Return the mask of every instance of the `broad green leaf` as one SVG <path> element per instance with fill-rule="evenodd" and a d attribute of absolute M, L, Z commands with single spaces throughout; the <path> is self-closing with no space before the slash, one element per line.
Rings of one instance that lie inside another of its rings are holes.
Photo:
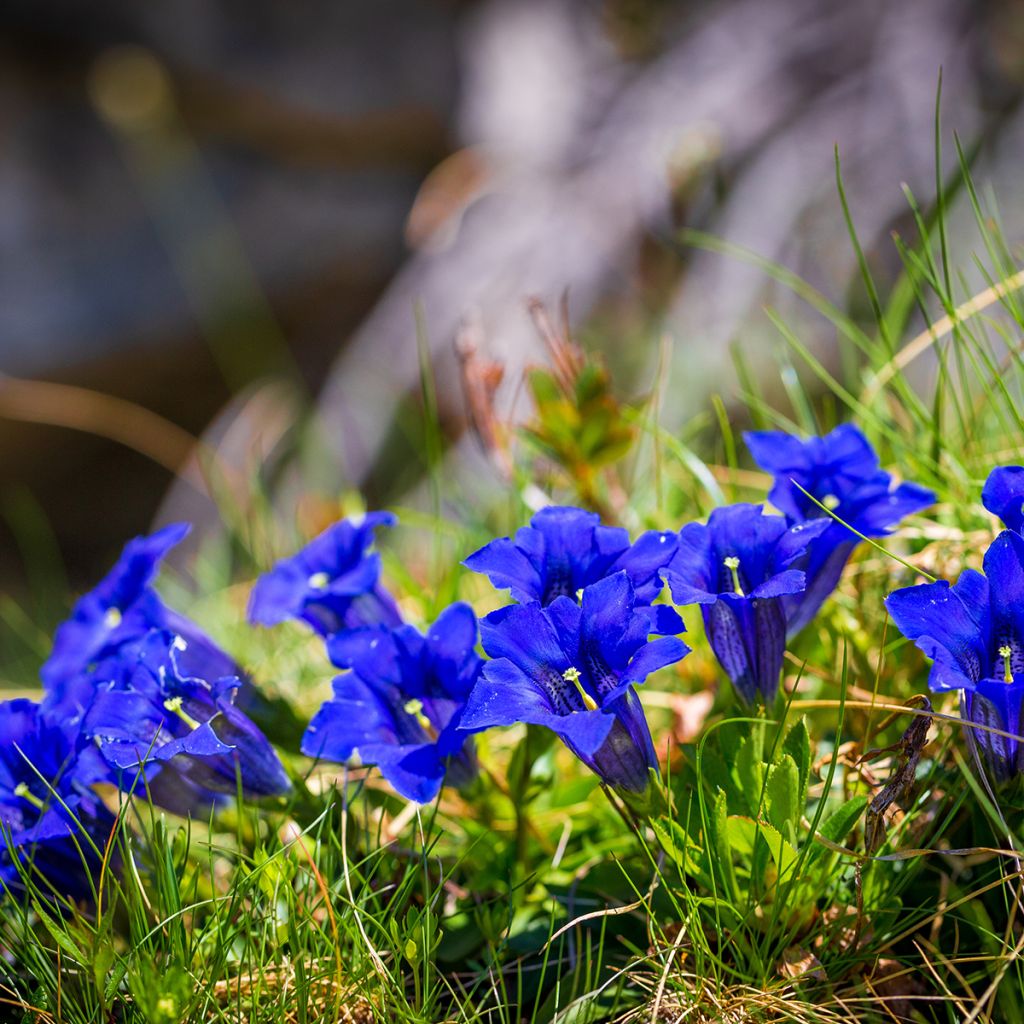
<path fill-rule="evenodd" d="M 791 880 L 799 860 L 799 855 L 792 845 L 787 842 L 778 830 L 766 823 L 741 816 L 730 816 L 727 823 L 729 841 L 733 849 L 742 856 L 753 858 L 759 844 L 763 843 L 776 867 L 779 879 Z"/>
<path fill-rule="evenodd" d="M 781 761 L 769 768 L 765 794 L 765 813 L 770 823 L 791 843 L 795 843 L 803 807 L 800 797 L 801 788 L 798 768 L 792 757 L 786 753 Z"/>
<path fill-rule="evenodd" d="M 788 732 L 782 746 L 782 751 L 790 756 L 796 764 L 799 776 L 800 787 L 798 799 L 802 809 L 806 805 L 811 765 L 811 744 L 805 717 L 802 716 Z"/>
<path fill-rule="evenodd" d="M 763 728 L 755 727 L 754 731 L 741 742 L 737 752 L 733 768 L 733 775 L 746 808 L 751 816 L 758 816 L 764 786 L 765 766 L 763 762 Z"/>
<path fill-rule="evenodd" d="M 712 871 L 717 867 L 719 875 L 727 891 L 726 895 L 733 900 L 738 899 L 738 886 L 733 866 L 727 810 L 726 794 L 720 790 L 714 795 L 709 812 L 709 824 L 710 840 L 708 844 L 709 853 L 713 860 Z"/>
<path fill-rule="evenodd" d="M 45 911 L 39 915 L 45 926 L 47 931 L 61 949 L 79 964 L 84 964 L 88 963 L 88 957 L 72 937 L 68 930 L 63 929 L 60 924 L 53 921 Z"/>
<path fill-rule="evenodd" d="M 702 886 L 710 887 L 711 883 L 710 873 L 712 868 L 706 852 L 697 841 L 678 821 L 665 817 L 650 819 L 650 824 L 661 847 L 674 862 L 681 873 L 693 875 Z"/>
<path fill-rule="evenodd" d="M 826 839 L 833 843 L 841 844 L 863 815 L 868 803 L 867 796 L 857 796 L 847 801 L 825 818 L 818 831 Z M 808 858 L 815 861 L 833 852 L 822 843 L 816 843 Z"/>

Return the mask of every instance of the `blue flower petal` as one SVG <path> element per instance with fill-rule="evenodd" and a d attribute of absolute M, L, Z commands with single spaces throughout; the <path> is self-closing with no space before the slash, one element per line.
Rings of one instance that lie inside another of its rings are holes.
<path fill-rule="evenodd" d="M 745 603 L 722 600 L 702 608 L 707 637 L 716 657 L 742 699 L 752 704 L 756 696 L 757 676 L 745 639 L 751 631 L 751 615 Z"/>
<path fill-rule="evenodd" d="M 460 602 L 452 605 L 443 611 L 427 634 L 427 644 L 435 670 L 451 695 L 463 699 L 467 696 L 483 663 L 475 653 L 478 631 L 476 615 L 470 605 Z"/>
<path fill-rule="evenodd" d="M 992 470 L 987 479 L 982 491 L 982 503 L 987 510 L 1000 518 L 1008 529 L 1019 532 L 1024 528 L 1024 466 L 1001 466 Z"/>
<path fill-rule="evenodd" d="M 685 624 L 673 606 L 660 604 L 659 605 L 647 606 L 639 605 L 636 609 L 637 614 L 642 615 L 647 621 L 647 635 L 673 636 L 685 631 Z"/>
<path fill-rule="evenodd" d="M 861 533 L 870 537 L 886 535 L 889 528 L 909 515 L 924 511 L 936 502 L 936 494 L 929 489 L 914 483 L 903 483 L 889 491 L 889 474 L 882 474 L 885 478 L 885 492 L 869 499 L 859 494 L 852 495 L 849 503 L 851 507 L 849 515 L 839 515 Z"/>
<path fill-rule="evenodd" d="M 373 689 L 355 674 L 335 679 L 335 697 L 325 702 L 314 715 L 302 739 L 300 749 L 306 756 L 344 764 L 352 757 L 354 750 L 386 742 L 390 721 L 382 701 Z"/>
<path fill-rule="evenodd" d="M 537 664 L 547 665 L 561 676 L 571 664 L 559 642 L 555 628 L 538 603 L 500 609 L 481 620 L 480 630 L 483 647 L 490 657 L 496 659 L 505 658 L 527 671 Z"/>
<path fill-rule="evenodd" d="M 383 776 L 400 795 L 409 800 L 422 804 L 430 803 L 436 798 L 445 779 L 447 765 L 438 755 L 432 743 L 409 750 L 381 751 L 376 763 Z"/>
<path fill-rule="evenodd" d="M 853 541 L 838 543 L 830 547 L 827 541 L 816 544 L 811 552 L 804 572 L 806 583 L 806 588 L 786 597 L 783 602 L 787 623 L 787 637 L 791 639 L 813 620 L 820 608 L 837 587 L 846 564 L 858 541 L 855 537 Z M 844 535 L 849 533 L 845 528 L 839 527 Z"/>
<path fill-rule="evenodd" d="M 806 586 L 806 574 L 799 570 L 790 569 L 781 572 L 771 577 L 752 589 L 747 596 L 753 599 L 768 599 L 797 594 L 804 590 Z"/>
<path fill-rule="evenodd" d="M 338 631 L 326 637 L 326 649 L 332 664 L 340 668 L 351 668 L 374 657 L 374 652 L 383 644 L 388 643 L 390 632 L 386 627 L 377 626 Z"/>
<path fill-rule="evenodd" d="M 1014 671 L 1024 671 L 1024 539 L 1016 532 L 1005 530 L 992 543 L 984 555 L 984 573 L 990 584 L 989 590 L 993 629 L 997 646 L 1011 645 Z"/>
<path fill-rule="evenodd" d="M 659 670 L 682 660 L 692 650 L 684 643 L 675 637 L 665 636 L 649 642 L 640 648 L 621 676 L 622 683 L 642 685 L 650 675 Z"/>
<path fill-rule="evenodd" d="M 974 691 L 966 690 L 962 693 L 962 718 L 983 728 L 966 728 L 969 742 L 998 780 L 1002 781 L 1018 775 L 1024 770 L 1024 741 L 1021 737 L 1022 703 L 1024 699 L 1024 677 L 1018 676 L 1008 684 L 1001 678 L 989 678 L 979 681 Z M 989 729 L 1013 734 L 1005 737 Z"/>
<path fill-rule="evenodd" d="M 515 600 L 522 603 L 540 599 L 543 589 L 543 583 L 540 572 L 522 549 L 509 538 L 499 538 L 492 541 L 464 560 L 462 564 L 472 571 L 487 575 L 495 589 L 508 589 Z"/>
<path fill-rule="evenodd" d="M 672 558 L 678 546 L 678 535 L 670 531 L 648 531 L 643 534 L 624 552 L 619 556 L 611 567 L 610 572 L 625 571 L 633 587 L 638 602 L 649 603 L 656 599 L 663 587 L 660 572 Z"/>
<path fill-rule="evenodd" d="M 551 693 L 545 685 L 506 658 L 497 658 L 485 664 L 480 678 L 467 700 L 460 722 L 461 730 L 476 731 L 498 726 L 508 726 L 521 722 L 546 726 L 555 730 L 560 714 L 570 715 L 582 711 L 582 703 L 561 705 L 552 699 Z M 563 685 L 560 674 L 557 678 L 558 685 Z"/>
<path fill-rule="evenodd" d="M 677 549 L 662 575 L 669 585 L 675 603 L 681 606 L 712 603 L 717 597 L 717 568 L 713 575 L 710 570 L 713 556 L 710 530 L 707 526 L 697 523 L 689 523 L 680 530 Z"/>
<path fill-rule="evenodd" d="M 980 573 L 968 569 L 963 572 L 954 586 L 944 580 L 896 590 L 886 598 L 885 604 L 898 629 L 934 662 L 929 679 L 929 688 L 939 691 L 973 686 L 987 674 L 994 651 L 990 653 L 991 641 L 990 592 L 989 581 Z"/>

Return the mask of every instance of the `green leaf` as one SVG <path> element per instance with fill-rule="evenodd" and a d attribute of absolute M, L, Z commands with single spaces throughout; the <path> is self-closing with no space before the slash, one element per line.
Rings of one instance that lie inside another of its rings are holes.
<path fill-rule="evenodd" d="M 866 796 L 861 795 L 848 800 L 828 816 L 822 823 L 818 831 L 823 837 L 831 842 L 839 844 L 844 840 L 862 817 L 869 801 Z M 815 860 L 834 852 L 821 843 L 817 843 L 811 852 L 810 858 Z"/>
<path fill-rule="evenodd" d="M 650 824 L 661 847 L 672 860 L 681 873 L 693 875 L 701 886 L 711 887 L 710 873 L 712 869 L 707 853 L 700 844 L 678 821 L 665 817 L 650 818 Z"/>
<path fill-rule="evenodd" d="M 806 806 L 811 766 L 811 743 L 805 717 L 802 716 L 788 732 L 782 746 L 783 753 L 789 755 L 793 760 L 798 770 L 800 787 L 798 800 L 802 808 Z"/>
<path fill-rule="evenodd" d="M 105 941 L 99 942 L 96 946 L 92 966 L 94 980 L 98 991 L 106 992 L 108 987 L 106 980 L 109 971 L 115 959 L 116 954 L 109 937 L 104 936 Z"/>
<path fill-rule="evenodd" d="M 59 923 L 53 921 L 44 910 L 39 914 L 48 932 L 62 951 L 69 955 L 79 964 L 86 964 L 89 960 L 82 948 L 77 944 L 68 931 L 64 930 Z"/>
<path fill-rule="evenodd" d="M 714 795 L 709 817 L 709 852 L 713 859 L 712 870 L 716 869 L 722 881 L 729 899 L 737 901 L 739 897 L 739 889 L 732 862 L 732 848 L 730 841 L 726 794 L 720 790 Z"/>
<path fill-rule="evenodd" d="M 802 814 L 803 805 L 800 799 L 801 788 L 798 768 L 792 757 L 787 753 L 779 763 L 769 768 L 765 795 L 765 813 L 770 823 L 793 844 L 796 840 L 797 831 Z"/>
<path fill-rule="evenodd" d="M 792 845 L 787 842 L 778 830 L 766 823 L 742 816 L 730 816 L 727 823 L 728 840 L 734 850 L 741 855 L 753 858 L 757 847 L 762 844 L 767 850 L 777 870 L 778 877 L 786 882 L 792 879 L 799 860 L 799 855 Z"/>
<path fill-rule="evenodd" d="M 128 969 L 128 959 L 119 959 L 113 964 L 113 968 L 107 977 L 104 989 L 104 998 L 107 1002 L 111 1002 L 119 991 Z"/>
<path fill-rule="evenodd" d="M 763 762 L 763 728 L 759 725 L 740 743 L 734 763 L 733 775 L 748 813 L 753 817 L 758 816 L 764 785 L 765 766 Z"/>

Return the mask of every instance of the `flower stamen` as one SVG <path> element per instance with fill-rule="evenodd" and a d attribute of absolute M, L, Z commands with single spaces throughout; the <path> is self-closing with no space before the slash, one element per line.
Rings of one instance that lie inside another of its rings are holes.
<path fill-rule="evenodd" d="M 121 610 L 115 606 L 111 606 L 106 611 L 104 615 L 103 621 L 106 628 L 112 630 L 117 628 L 122 623 L 123 617 Z"/>
<path fill-rule="evenodd" d="M 585 690 L 581 682 L 581 673 L 576 667 L 571 667 L 563 673 L 563 679 L 573 684 L 582 700 L 585 707 L 588 711 L 597 711 L 599 706 L 592 696 Z"/>
<path fill-rule="evenodd" d="M 414 717 L 419 725 L 428 735 L 433 740 L 437 739 L 437 732 L 433 724 L 424 712 L 424 706 L 421 700 L 415 698 L 408 701 L 404 704 L 403 709 L 406 713 Z"/>
<path fill-rule="evenodd" d="M 735 556 L 729 556 L 724 559 L 724 566 L 729 569 L 732 577 L 735 592 L 739 597 L 744 597 L 745 595 L 741 585 L 738 571 L 740 564 L 739 558 Z"/>
<path fill-rule="evenodd" d="M 15 796 L 24 800 L 40 811 L 44 810 L 44 804 L 41 799 L 31 792 L 28 785 L 24 782 L 20 782 L 15 787 L 13 791 Z"/>
<path fill-rule="evenodd" d="M 1008 684 L 1013 683 L 1013 673 L 1010 658 L 1011 660 L 1012 648 L 1008 645 L 1003 645 L 998 649 L 998 653 L 1003 660 L 1004 666 L 1004 674 L 1003 681 Z"/>
<path fill-rule="evenodd" d="M 174 714 L 193 730 L 199 729 L 201 723 L 187 713 L 183 708 L 183 699 L 179 695 L 168 699 L 163 702 L 163 707 L 168 711 Z"/>

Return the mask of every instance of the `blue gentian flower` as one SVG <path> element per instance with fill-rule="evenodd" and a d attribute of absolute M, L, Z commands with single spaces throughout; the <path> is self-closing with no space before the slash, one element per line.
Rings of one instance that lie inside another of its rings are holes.
<path fill-rule="evenodd" d="M 782 432 L 751 432 L 743 435 L 756 464 L 775 477 L 768 499 L 794 524 L 826 517 L 830 527 L 809 546 L 806 559 L 798 566 L 806 573 L 806 588 L 783 599 L 790 638 L 810 622 L 837 585 L 847 561 L 860 540 L 853 530 L 867 537 L 883 536 L 900 520 L 933 504 L 936 496 L 930 490 L 909 482 L 894 487 L 890 474 L 881 469 L 877 454 L 859 428 L 844 423 L 825 436 L 803 440 Z M 849 526 L 852 530 L 828 517 L 800 488 L 807 492 Z"/>
<path fill-rule="evenodd" d="M 369 551 L 376 527 L 393 525 L 397 520 L 391 513 L 370 511 L 359 521 L 345 519 L 331 526 L 294 555 L 281 561 L 257 580 L 249 603 L 249 621 L 269 627 L 293 618 L 302 620 L 323 636 L 344 630 L 378 626 L 394 627 L 402 623 L 394 601 L 380 583 L 380 555 Z"/>
<path fill-rule="evenodd" d="M 982 502 L 985 508 L 1000 519 L 1008 529 L 1021 533 L 1024 528 L 1024 467 L 1016 466 L 1001 466 L 992 470 L 987 479 L 982 491 Z"/>
<path fill-rule="evenodd" d="M 692 523 L 681 528 L 677 553 L 663 572 L 676 605 L 700 604 L 709 643 L 742 700 L 752 704 L 757 696 L 769 706 L 777 694 L 786 646 L 787 622 L 784 598 L 800 594 L 807 583 L 804 571 L 792 567 L 806 552 L 809 544 L 830 526 L 826 520 L 815 520 L 791 525 L 784 517 L 764 514 L 763 505 L 737 504 L 713 510 L 706 525 Z"/>
<path fill-rule="evenodd" d="M 433 801 L 444 781 L 458 786 L 469 782 L 477 773 L 472 741 L 458 728 L 464 705 L 484 662 L 476 653 L 477 620 L 469 604 L 457 603 L 444 610 L 425 636 L 409 624 L 394 629 L 374 628 L 339 634 L 336 639 L 347 644 L 344 653 L 335 655 L 353 669 L 334 681 L 335 698 L 326 701 L 312 720 L 302 742 L 302 751 L 310 756 L 340 763 L 376 765 L 395 790 L 405 798 L 422 803 Z"/>
<path fill-rule="evenodd" d="M 984 574 L 970 569 L 963 571 L 955 584 L 939 581 L 896 590 L 885 601 L 896 627 L 933 661 L 928 682 L 932 691 L 960 690 L 962 714 L 967 721 L 1020 735 L 1021 701 L 1024 696 L 1024 538 L 1008 529 L 999 535 L 984 555 Z M 975 750 L 999 778 L 1008 778 L 1024 768 L 1020 743 L 980 729 L 967 730 Z"/>
<path fill-rule="evenodd" d="M 89 878 L 99 876 L 100 857 L 115 820 L 91 788 L 95 783 L 110 781 L 110 771 L 93 746 L 81 742 L 78 730 L 46 716 L 35 702 L 17 698 L 0 703 L 0 882 L 9 889 L 20 889 L 19 861 L 38 875 L 54 894 L 82 900 L 91 894 Z"/>
<path fill-rule="evenodd" d="M 663 636 L 650 642 L 651 620 L 637 605 L 633 588 L 624 570 L 586 586 L 580 603 L 561 595 L 545 607 L 538 602 L 501 608 L 481 621 L 482 646 L 491 657 L 469 697 L 462 718 L 462 728 L 475 731 L 522 722 L 550 728 L 607 785 L 634 795 L 645 793 L 658 764 L 646 719 L 634 686 L 642 684 L 656 670 L 681 660 L 690 649 L 675 636 Z M 683 622 L 675 615 L 675 632 L 683 632 Z"/>
<path fill-rule="evenodd" d="M 670 532 L 648 531 L 632 545 L 625 529 L 603 526 L 596 514 L 574 507 L 547 507 L 536 513 L 528 526 L 518 529 L 514 539 L 506 537 L 494 540 L 466 559 L 463 564 L 475 572 L 486 574 L 497 589 L 508 589 L 516 601 L 524 604 L 535 600 L 546 606 L 559 596 L 577 600 L 580 590 L 618 571 L 625 571 L 630 580 L 637 602 L 650 604 L 659 594 L 663 585 L 658 574 L 675 550 L 675 535 Z"/>
<path fill-rule="evenodd" d="M 213 677 L 238 673 L 235 662 L 193 623 L 166 605 L 151 585 L 167 552 L 184 538 L 190 528 L 186 523 L 168 525 L 150 536 L 140 536 L 128 542 L 114 567 L 95 587 L 76 602 L 71 617 L 57 628 L 51 653 L 40 672 L 46 692 L 47 713 L 79 715 L 91 699 L 96 679 L 117 675 L 123 649 L 139 642 L 153 629 L 167 629 L 187 639 L 188 653 L 184 661 L 188 671 Z"/>
<path fill-rule="evenodd" d="M 100 683 L 82 721 L 83 734 L 94 740 L 110 766 L 121 774 L 144 766 L 154 771 L 170 765 L 194 795 L 236 795 L 240 778 L 242 793 L 250 798 L 280 795 L 290 790 L 290 781 L 276 753 L 262 732 L 234 703 L 241 682 L 235 675 L 212 680 L 187 675 L 182 666 L 188 641 L 164 631 L 153 631 L 137 646 L 134 666 L 108 682 Z M 174 810 L 189 802 L 187 798 L 175 802 Z"/>

